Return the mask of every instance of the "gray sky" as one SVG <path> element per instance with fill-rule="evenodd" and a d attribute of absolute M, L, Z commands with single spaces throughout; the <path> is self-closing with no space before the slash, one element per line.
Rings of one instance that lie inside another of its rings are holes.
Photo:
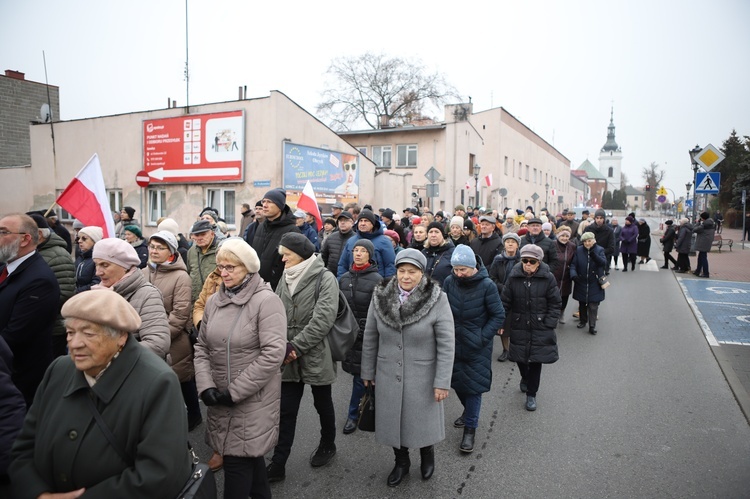
<path fill-rule="evenodd" d="M 598 153 L 605 141 L 612 102 L 617 141 L 624 151 L 623 170 L 633 185 L 642 185 L 640 170 L 654 161 L 666 170 L 664 185 L 682 196 L 685 183 L 692 180 L 688 152 L 695 144 L 720 146 L 734 128 L 741 135 L 750 135 L 750 67 L 748 63 L 750 2 L 746 0 L 630 0 L 626 2 L 571 0 L 452 2 L 443 8 L 436 2 L 383 0 L 374 4 L 335 0 L 270 2 L 188 0 L 190 36 L 190 103 L 195 104 L 237 99 L 237 86 L 247 85 L 249 98 L 267 96 L 270 90 L 280 90 L 312 113 L 319 101 L 330 60 L 339 56 L 355 56 L 368 51 L 421 59 L 428 69 L 440 71 L 465 97 L 472 96 L 475 112 L 501 105 L 578 165 L 587 158 L 598 167 Z M 185 104 L 185 2 L 181 0 L 133 0 L 126 2 L 83 0 L 0 0 L 0 67 L 25 72 L 27 79 L 44 82 L 43 49 L 46 53 L 49 82 L 60 87 L 62 120 L 165 108 L 169 97 Z"/>

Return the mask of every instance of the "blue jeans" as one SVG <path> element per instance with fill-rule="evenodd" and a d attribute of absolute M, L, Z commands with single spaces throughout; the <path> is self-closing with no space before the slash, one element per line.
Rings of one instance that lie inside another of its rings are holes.
<path fill-rule="evenodd" d="M 464 420 L 465 428 L 472 428 L 476 429 L 478 426 L 479 412 L 480 414 L 482 395 L 480 394 L 470 394 L 459 392 L 457 392 L 457 396 L 464 407 L 464 412 L 462 416 Z"/>
<path fill-rule="evenodd" d="M 695 270 L 695 274 L 709 275 L 709 268 L 707 256 L 707 252 L 698 252 L 697 261 L 697 265 Z"/>
<path fill-rule="evenodd" d="M 352 383 L 352 390 L 348 414 L 348 419 L 352 419 L 356 421 L 358 418 L 358 409 L 360 401 L 366 390 L 362 378 L 358 375 L 354 373 Z"/>

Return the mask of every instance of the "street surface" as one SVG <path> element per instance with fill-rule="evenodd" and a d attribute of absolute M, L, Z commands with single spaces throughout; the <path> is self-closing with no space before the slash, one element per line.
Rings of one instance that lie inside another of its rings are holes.
<path fill-rule="evenodd" d="M 524 410 L 525 397 L 518 389 L 520 378 L 516 364 L 493 362 L 493 389 L 484 396 L 475 451 L 467 456 L 457 450 L 463 430 L 452 428 L 452 421 L 463 412 L 454 391 L 446 401 L 446 439 L 436 446 L 436 472 L 428 482 L 420 479 L 418 450 L 412 450 L 412 471 L 400 486 L 390 489 L 384 482 L 393 465 L 393 450 L 376 443 L 372 433 L 341 434 L 350 395 L 351 376 L 341 370 L 332 391 L 338 416 L 337 455 L 327 467 L 313 469 L 308 462 L 319 440 L 319 427 L 309 388 L 303 398 L 294 446 L 286 468 L 286 479 L 271 486 L 275 498 L 379 498 L 384 497 L 445 498 L 549 497 L 576 498 L 750 497 L 750 427 L 733 392 L 744 387 L 724 373 L 728 349 L 715 355 L 705 333 L 707 326 L 720 349 L 727 348 L 720 342 L 733 342 L 731 347 L 738 348 L 737 365 L 747 365 L 749 346 L 738 346 L 734 343 L 749 343 L 747 324 L 736 318 L 749 315 L 750 285 L 689 277 L 678 279 L 674 272 L 657 269 L 663 264 L 657 236 L 653 237 L 650 263 L 625 274 L 612 270 L 610 287 L 599 310 L 598 335 L 592 336 L 584 329 L 578 329 L 571 315 L 578 307 L 572 298 L 565 315 L 567 323 L 558 327 L 560 361 L 543 368 L 536 413 Z M 211 456 L 202 436 L 204 424 L 190 434 L 204 460 Z M 727 259 L 750 256 L 737 246 Z M 219 472 L 216 479 L 221 490 L 224 476 Z M 721 288 L 743 290 L 722 294 Z M 698 307 L 698 319 L 690 307 Z M 711 273 L 720 275 L 718 264 Z M 494 343 L 499 352 L 499 338 Z"/>

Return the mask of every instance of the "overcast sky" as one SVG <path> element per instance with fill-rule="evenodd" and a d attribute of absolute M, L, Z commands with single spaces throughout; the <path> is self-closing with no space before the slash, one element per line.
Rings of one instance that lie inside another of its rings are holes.
<path fill-rule="evenodd" d="M 333 58 L 372 51 L 421 60 L 430 71 L 441 71 L 463 96 L 472 98 L 475 112 L 501 105 L 578 166 L 587 158 L 598 167 L 598 152 L 605 142 L 612 103 L 617 142 L 623 150 L 623 170 L 633 185 L 642 185 L 641 169 L 656 161 L 666 172 L 664 184 L 681 196 L 692 177 L 688 152 L 695 144 L 720 146 L 734 128 L 741 135 L 750 135 L 750 63 L 749 0 L 640 0 L 618 1 L 583 0 L 426 2 L 385 0 L 360 3 L 335 0 L 269 2 L 189 0 L 190 104 L 236 100 L 239 85 L 247 85 L 249 97 L 266 97 L 270 90 L 280 90 L 313 114 L 324 86 L 325 72 Z M 0 0 L 0 67 L 25 72 L 27 79 L 44 82 L 43 49 L 46 54 L 49 82 L 60 87 L 62 120 L 164 108 L 169 97 L 185 104 L 185 0 L 133 0 L 126 2 L 83 0 Z"/>

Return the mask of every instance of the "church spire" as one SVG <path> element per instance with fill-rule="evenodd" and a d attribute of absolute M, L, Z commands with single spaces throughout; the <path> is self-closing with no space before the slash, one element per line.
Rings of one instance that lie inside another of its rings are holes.
<path fill-rule="evenodd" d="M 611 114 L 610 123 L 608 127 L 607 140 L 601 151 L 604 152 L 621 151 L 615 140 L 615 126 L 613 122 L 613 105 L 611 109 Z"/>

